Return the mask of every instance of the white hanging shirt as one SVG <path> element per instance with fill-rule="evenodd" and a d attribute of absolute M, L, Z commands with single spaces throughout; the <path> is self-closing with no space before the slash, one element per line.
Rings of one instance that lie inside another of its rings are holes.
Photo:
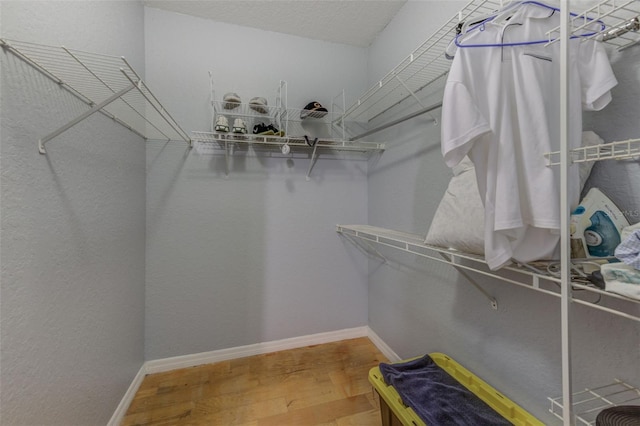
<path fill-rule="evenodd" d="M 560 42 L 548 46 L 543 44 L 494 47 L 459 48 L 453 61 L 445 88 L 442 111 L 442 152 L 447 165 L 453 168 L 467 153 L 474 163 L 481 197 L 485 207 L 485 259 L 493 271 L 515 260 L 526 262 L 552 257 L 559 241 L 560 211 L 559 168 L 546 166 L 545 153 L 559 150 L 560 129 L 559 112 Z M 580 147 L 582 128 L 582 109 L 600 110 L 611 101 L 610 89 L 617 84 L 605 51 L 601 44 L 593 40 L 575 39 L 571 42 L 569 66 L 569 128 L 569 147 Z M 486 23 L 483 30 L 472 30 L 465 38 L 463 44 L 497 44 L 547 39 L 546 32 L 559 26 L 559 13 L 533 4 L 520 5 L 512 17 L 502 23 Z M 578 167 L 571 166 L 570 173 L 569 201 L 574 206 L 579 203 Z"/>

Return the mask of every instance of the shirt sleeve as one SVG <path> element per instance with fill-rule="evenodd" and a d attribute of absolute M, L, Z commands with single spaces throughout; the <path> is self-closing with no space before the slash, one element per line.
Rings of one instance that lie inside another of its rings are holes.
<path fill-rule="evenodd" d="M 489 123 L 476 105 L 473 98 L 468 89 L 461 81 L 448 81 L 445 87 L 442 110 L 442 124 L 441 137 L 442 153 L 447 166 L 452 167 L 458 164 L 470 150 L 474 141 L 481 136 L 491 131 Z"/>
<path fill-rule="evenodd" d="M 604 108 L 612 99 L 610 91 L 618 83 L 612 69 L 605 49 L 601 43 L 594 40 L 589 40 L 580 42 L 579 68 L 582 90 L 582 104 L 584 110 L 598 111 Z"/>

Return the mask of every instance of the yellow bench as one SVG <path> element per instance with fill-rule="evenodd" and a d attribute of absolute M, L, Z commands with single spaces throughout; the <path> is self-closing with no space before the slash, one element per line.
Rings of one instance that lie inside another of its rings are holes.
<path fill-rule="evenodd" d="M 470 391 L 491 407 L 495 411 L 516 426 L 544 426 L 544 424 L 485 382 L 463 367 L 447 355 L 440 353 L 430 353 L 429 355 L 435 363 Z M 369 380 L 379 396 L 383 426 L 426 426 L 425 422 L 417 415 L 413 409 L 404 405 L 399 395 L 393 386 L 387 385 L 384 380 L 379 367 L 373 367 L 369 373 Z"/>

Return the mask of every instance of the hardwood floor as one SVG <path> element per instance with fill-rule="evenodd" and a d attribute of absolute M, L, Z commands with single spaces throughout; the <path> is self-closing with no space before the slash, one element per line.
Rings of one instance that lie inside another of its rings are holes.
<path fill-rule="evenodd" d="M 315 425 L 348 426 L 356 425 L 369 426 L 381 425 L 377 396 L 368 381 L 369 369 L 387 360 L 367 337 L 278 352 L 171 371 L 146 376 L 128 410 L 121 425 L 203 425 L 280 426 L 284 425 L 307 426 Z"/>

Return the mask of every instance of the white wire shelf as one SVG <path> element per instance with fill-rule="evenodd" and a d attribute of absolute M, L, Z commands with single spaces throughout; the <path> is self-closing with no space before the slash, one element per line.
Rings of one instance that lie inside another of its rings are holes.
<path fill-rule="evenodd" d="M 592 388 L 587 388 L 584 390 L 573 394 L 573 405 L 577 425 L 594 425 L 597 417 L 598 413 L 607 408 L 623 405 L 640 405 L 640 390 L 629 384 L 617 379 L 611 383 L 603 386 Z M 551 403 L 550 412 L 560 419 L 562 419 L 563 406 L 561 397 L 555 398 L 548 398 Z"/>
<path fill-rule="evenodd" d="M 157 99 L 124 57 L 118 57 L 20 41 L 0 39 L 0 46 L 29 64 L 87 105 L 89 109 L 78 117 L 42 138 L 38 143 L 40 152 L 45 153 L 44 144 L 94 113 L 100 112 L 147 140 L 184 141 L 191 145 L 191 141 L 189 137 Z"/>
<path fill-rule="evenodd" d="M 582 147 L 570 150 L 570 158 L 573 163 L 618 159 L 619 160 L 632 158 L 640 156 L 640 139 L 631 139 L 624 141 L 618 141 L 604 144 Z M 550 152 L 544 155 L 547 160 L 547 165 L 551 166 L 560 164 L 560 151 Z"/>
<path fill-rule="evenodd" d="M 384 150 L 384 144 L 359 141 L 355 142 L 338 139 L 314 138 L 295 136 L 268 136 L 249 134 L 192 131 L 192 135 L 197 152 L 201 154 L 214 154 L 218 151 L 223 150 L 226 160 L 226 176 L 229 176 L 231 151 L 236 144 L 243 144 L 259 146 L 264 149 L 277 148 L 281 151 L 282 155 L 292 157 L 301 152 L 306 152 L 311 161 L 308 168 L 306 179 L 310 180 L 311 172 L 318 158 L 320 153 L 353 152 L 361 154 L 369 154 Z"/>
<path fill-rule="evenodd" d="M 357 244 L 357 240 L 367 241 L 366 248 L 385 260 L 384 256 L 367 243 L 371 242 L 451 265 L 460 271 L 469 271 L 505 282 L 534 290 L 560 298 L 560 277 L 549 274 L 544 269 L 531 265 L 513 265 L 504 267 L 497 271 L 490 271 L 483 257 L 478 255 L 466 253 L 455 250 L 424 244 L 424 236 L 367 225 L 337 225 L 336 231 Z M 613 299 L 626 301 L 624 310 L 612 308 L 574 297 L 573 302 L 639 322 L 640 318 L 637 314 L 637 307 L 640 301 L 604 291 L 594 286 L 577 283 L 572 283 L 574 293 L 578 291 L 598 295 L 598 300 L 603 296 Z M 555 285 L 542 285 L 544 280 Z"/>
<path fill-rule="evenodd" d="M 469 3 L 417 48 L 406 58 L 359 98 L 354 104 L 345 111 L 345 119 L 351 121 L 369 121 L 406 99 L 413 96 L 418 92 L 448 73 L 451 61 L 445 57 L 445 52 L 448 46 L 455 36 L 458 23 L 465 21 L 470 17 L 484 15 L 501 8 L 504 2 L 496 0 L 474 0 Z"/>
<path fill-rule="evenodd" d="M 287 145 L 294 147 L 309 149 L 317 148 L 330 150 L 341 151 L 372 152 L 384 150 L 385 146 L 383 143 L 356 141 L 353 142 L 340 139 L 319 138 L 314 146 L 310 146 L 302 136 L 267 136 L 251 134 L 242 134 L 215 132 L 208 132 L 192 131 L 192 138 L 195 143 L 210 144 L 214 144 L 223 149 L 225 143 L 241 143 L 280 147 Z M 313 143 L 313 137 L 309 141 Z"/>
<path fill-rule="evenodd" d="M 459 12 L 434 33 L 407 57 L 365 93 L 351 106 L 345 111 L 345 119 L 353 121 L 369 121 L 378 116 L 409 97 L 413 97 L 419 102 L 416 93 L 434 82 L 448 73 L 451 62 L 445 55 L 447 48 L 454 38 L 458 24 L 474 18 L 486 15 L 503 7 L 506 2 L 495 0 L 472 0 Z M 640 0 L 605 0 L 592 7 L 579 12 L 572 19 L 573 33 L 580 33 L 583 29 L 592 30 L 594 25 L 584 17 L 603 21 L 605 30 L 592 36 L 618 48 L 623 49 L 640 42 Z M 560 34 L 560 27 L 549 32 L 550 41 L 557 41 Z"/>

